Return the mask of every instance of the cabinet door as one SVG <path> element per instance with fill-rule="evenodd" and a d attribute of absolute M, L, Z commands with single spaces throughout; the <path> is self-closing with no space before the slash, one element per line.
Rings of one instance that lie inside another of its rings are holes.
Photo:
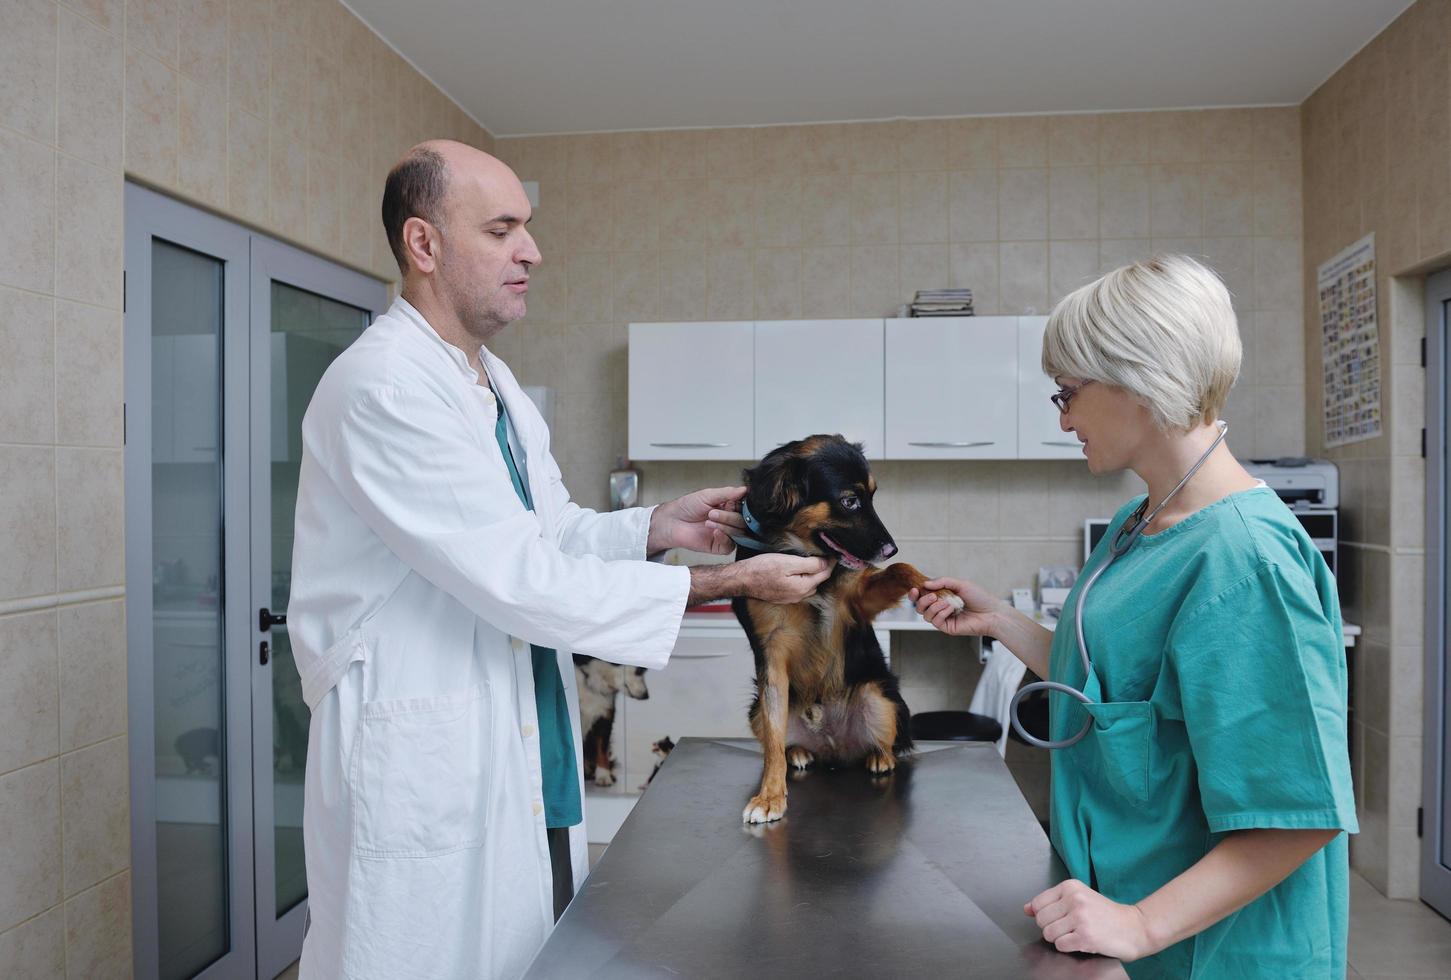
<path fill-rule="evenodd" d="M 745 322 L 629 324 L 629 455 L 636 460 L 703 459 L 748 460 L 754 457 L 753 426 L 753 323 Z"/>
<path fill-rule="evenodd" d="M 1058 388 L 1052 379 L 1041 371 L 1041 351 L 1047 316 L 1019 317 L 1018 344 L 1018 422 L 1019 428 L 1018 457 L 1025 459 L 1082 459 L 1081 444 L 1072 434 L 1063 432 L 1059 425 L 1060 414 L 1049 398 Z"/>
<path fill-rule="evenodd" d="M 619 788 L 635 792 L 646 783 L 658 760 L 652 752 L 652 745 L 667 736 L 676 741 L 685 736 L 712 737 L 751 737 L 748 716 L 754 681 L 754 663 L 748 640 L 742 631 L 737 639 L 695 638 L 682 634 L 666 667 L 645 674 L 650 696 L 647 700 L 634 700 L 621 695 L 616 724 L 618 730 L 623 713 L 623 745 L 617 733 L 614 750 L 623 772 L 619 777 Z"/>
<path fill-rule="evenodd" d="M 767 321 L 755 323 L 755 456 L 759 458 L 785 443 L 818 433 L 839 434 L 862 445 L 868 459 L 883 458 L 883 343 L 882 320 L 828 320 Z"/>
<path fill-rule="evenodd" d="M 1018 374 L 1017 317 L 987 317 L 890 319 L 886 321 L 886 455 L 893 459 L 1009 459 L 1017 456 Z"/>

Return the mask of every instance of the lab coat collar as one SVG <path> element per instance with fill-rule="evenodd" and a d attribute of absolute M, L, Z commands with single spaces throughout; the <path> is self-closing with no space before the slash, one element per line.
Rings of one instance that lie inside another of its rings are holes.
<path fill-rule="evenodd" d="M 477 384 L 479 380 L 478 374 L 470 365 L 464 352 L 457 347 L 445 341 L 429 323 L 423 315 L 405 299 L 400 294 L 394 301 L 394 311 L 416 327 L 435 344 L 441 348 L 459 370 L 472 384 Z M 480 346 L 480 359 L 482 364 L 487 355 L 487 349 Z"/>

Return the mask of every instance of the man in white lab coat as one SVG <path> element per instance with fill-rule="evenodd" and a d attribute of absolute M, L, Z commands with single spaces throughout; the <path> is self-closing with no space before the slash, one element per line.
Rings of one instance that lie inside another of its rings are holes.
<path fill-rule="evenodd" d="M 572 504 L 549 450 L 549 431 L 507 368 L 483 344 L 524 312 L 529 271 L 541 258 L 526 228 L 531 206 L 514 172 L 493 157 L 459 143 L 436 141 L 417 146 L 389 173 L 383 219 L 403 276 L 402 297 L 328 368 L 304 417 L 289 630 L 311 718 L 303 827 L 311 913 L 300 969 L 304 980 L 382 980 L 516 977 L 526 967 L 587 869 L 572 651 L 654 669 L 667 663 L 687 602 L 740 593 L 788 603 L 809 596 L 830 571 L 824 560 L 780 555 L 688 569 L 644 560 L 672 546 L 724 554 L 737 527 L 740 488 L 701 491 L 654 508 L 600 515 Z"/>

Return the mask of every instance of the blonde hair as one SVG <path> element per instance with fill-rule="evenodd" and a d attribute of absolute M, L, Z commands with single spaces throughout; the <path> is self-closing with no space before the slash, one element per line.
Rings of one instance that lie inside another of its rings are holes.
<path fill-rule="evenodd" d="M 1160 430 L 1180 431 L 1217 420 L 1241 367 L 1242 345 L 1229 293 L 1216 273 L 1188 256 L 1169 254 L 1121 267 L 1067 295 L 1054 309 L 1046 326 L 1041 363 L 1046 374 L 1108 383 L 1145 399 Z"/>

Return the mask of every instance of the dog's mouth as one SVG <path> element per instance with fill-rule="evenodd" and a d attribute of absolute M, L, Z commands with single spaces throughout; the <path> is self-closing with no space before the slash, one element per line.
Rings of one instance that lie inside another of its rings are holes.
<path fill-rule="evenodd" d="M 869 562 L 855 556 L 836 542 L 824 532 L 818 532 L 819 537 L 823 543 L 838 554 L 839 563 L 844 567 L 850 570 L 860 570 L 868 567 Z"/>

